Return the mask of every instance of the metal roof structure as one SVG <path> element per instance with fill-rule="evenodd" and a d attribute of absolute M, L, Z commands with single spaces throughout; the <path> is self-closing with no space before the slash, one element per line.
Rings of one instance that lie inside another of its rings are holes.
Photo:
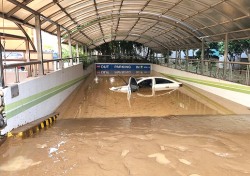
<path fill-rule="evenodd" d="M 179 48 L 200 48 L 202 38 L 209 42 L 223 40 L 227 34 L 229 40 L 250 38 L 250 0 L 0 0 L 2 8 L 0 8 L 0 17 L 11 21 L 22 26 L 35 27 L 35 16 L 40 15 L 41 21 L 41 29 L 52 34 L 57 35 L 57 25 L 61 26 L 60 27 L 62 37 L 66 43 L 70 33 L 73 46 L 77 42 L 86 45 L 91 49 L 104 43 L 114 40 L 127 40 L 141 43 L 156 51 L 173 50 Z"/>

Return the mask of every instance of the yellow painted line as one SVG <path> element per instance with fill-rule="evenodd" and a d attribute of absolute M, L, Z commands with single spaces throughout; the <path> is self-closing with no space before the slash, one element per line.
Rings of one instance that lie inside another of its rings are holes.
<path fill-rule="evenodd" d="M 49 118 L 50 124 L 52 124 L 53 120 L 52 122 L 52 117 Z"/>
<path fill-rule="evenodd" d="M 44 127 L 44 123 L 42 122 L 40 125 L 42 130 Z"/>
<path fill-rule="evenodd" d="M 10 132 L 8 132 L 7 135 L 7 137 L 13 137 L 13 134 Z"/>
<path fill-rule="evenodd" d="M 24 133 L 23 135 L 23 132 L 21 132 L 16 135 L 19 137 L 23 137 Z"/>
<path fill-rule="evenodd" d="M 49 124 L 49 122 L 47 118 L 45 125 L 46 124 L 47 127 Z"/>
<path fill-rule="evenodd" d="M 35 132 L 38 132 L 39 130 L 39 126 L 36 126 L 35 128 Z"/>

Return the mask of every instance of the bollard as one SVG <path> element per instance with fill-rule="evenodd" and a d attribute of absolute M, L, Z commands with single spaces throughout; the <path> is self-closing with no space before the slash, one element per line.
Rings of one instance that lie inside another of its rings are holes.
<path fill-rule="evenodd" d="M 49 62 L 47 62 L 47 73 L 49 73 Z"/>
<path fill-rule="evenodd" d="M 18 67 L 15 67 L 15 73 L 16 83 L 19 83 L 19 71 Z"/>
<path fill-rule="evenodd" d="M 38 76 L 37 75 L 37 64 L 34 64 L 34 77 Z"/>

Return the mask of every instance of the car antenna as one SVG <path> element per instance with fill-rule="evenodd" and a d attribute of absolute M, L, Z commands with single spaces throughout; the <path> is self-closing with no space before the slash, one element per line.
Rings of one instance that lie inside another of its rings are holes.
<path fill-rule="evenodd" d="M 122 78 L 119 74 L 118 77 L 119 77 L 123 80 L 126 85 L 128 84 L 124 78 Z"/>

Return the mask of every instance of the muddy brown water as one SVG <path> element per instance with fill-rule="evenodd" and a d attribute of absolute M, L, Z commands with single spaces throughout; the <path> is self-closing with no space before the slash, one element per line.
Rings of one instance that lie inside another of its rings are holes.
<path fill-rule="evenodd" d="M 144 176 L 235 176 L 250 176 L 250 117 L 247 108 L 187 85 L 172 92 L 153 92 L 149 90 L 142 90 L 132 93 L 129 98 L 127 94 L 109 91 L 110 87 L 125 84 L 120 77 L 106 76 L 104 77 L 90 77 L 86 82 L 90 84 L 81 85 L 58 109 L 60 116 L 54 125 L 26 139 L 10 138 L 0 147 L 0 176 L 7 176 L 37 175 L 46 176 L 68 175 L 101 176 L 125 176 L 129 175 Z"/>

